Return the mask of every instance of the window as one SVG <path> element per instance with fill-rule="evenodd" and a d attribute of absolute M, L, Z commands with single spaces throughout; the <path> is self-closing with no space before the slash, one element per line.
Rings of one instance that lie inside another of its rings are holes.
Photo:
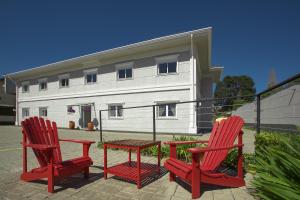
<path fill-rule="evenodd" d="M 40 107 L 39 110 L 39 116 L 42 117 L 47 117 L 48 113 L 47 112 L 47 107 Z"/>
<path fill-rule="evenodd" d="M 59 87 L 62 88 L 69 87 L 69 75 L 67 74 L 63 75 L 60 75 L 59 78 Z"/>
<path fill-rule="evenodd" d="M 39 90 L 47 90 L 47 79 L 40 79 L 39 82 Z"/>
<path fill-rule="evenodd" d="M 174 103 L 170 103 L 166 104 L 159 104 L 157 107 L 157 114 L 159 118 L 176 117 L 176 104 Z"/>
<path fill-rule="evenodd" d="M 29 83 L 25 83 L 23 84 L 22 85 L 22 92 L 24 93 L 28 93 L 29 91 Z"/>
<path fill-rule="evenodd" d="M 86 77 L 86 83 L 96 83 L 97 81 L 97 74 L 87 74 Z"/>
<path fill-rule="evenodd" d="M 22 108 L 22 117 L 24 118 L 29 116 L 29 108 Z"/>
<path fill-rule="evenodd" d="M 67 106 L 67 110 L 68 114 L 75 113 L 75 111 L 73 107 L 74 106 Z"/>
<path fill-rule="evenodd" d="M 84 71 L 85 75 L 85 84 L 92 84 L 97 82 L 97 69 L 92 69 Z"/>
<path fill-rule="evenodd" d="M 126 79 L 131 79 L 132 77 L 132 68 L 125 68 L 123 69 L 119 69 L 118 72 L 118 78 L 119 80 Z"/>
<path fill-rule="evenodd" d="M 109 118 L 122 118 L 123 116 L 123 108 L 122 104 L 112 104 L 114 105 L 110 105 L 108 106 L 109 112 L 108 112 L 109 114 Z"/>
<path fill-rule="evenodd" d="M 133 62 L 126 62 L 128 63 L 123 63 L 117 64 L 115 65 L 117 73 L 117 79 L 120 80 L 132 79 L 133 75 Z"/>
<path fill-rule="evenodd" d="M 177 66 L 178 58 L 179 54 L 175 54 L 177 55 L 172 55 L 161 57 L 155 58 L 157 65 L 157 73 L 160 75 L 170 74 L 174 74 L 177 73 Z"/>
<path fill-rule="evenodd" d="M 177 62 L 169 62 L 165 63 L 162 63 L 158 64 L 158 74 L 165 74 L 176 73 L 177 71 Z"/>

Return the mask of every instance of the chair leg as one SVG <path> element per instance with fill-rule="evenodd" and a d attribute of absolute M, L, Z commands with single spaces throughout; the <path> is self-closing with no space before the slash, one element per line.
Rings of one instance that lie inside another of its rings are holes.
<path fill-rule="evenodd" d="M 49 193 L 53 193 L 54 191 L 54 178 L 53 165 L 48 165 L 48 191 Z"/>
<path fill-rule="evenodd" d="M 175 181 L 176 175 L 174 173 L 170 172 L 169 173 L 169 181 L 171 182 Z"/>
<path fill-rule="evenodd" d="M 196 176 L 192 178 L 192 183 L 191 185 L 192 189 L 191 187 L 192 191 L 192 199 L 195 199 L 200 197 L 200 183 L 201 185 L 200 180 L 200 176 L 198 176 L 196 174 Z M 200 175 L 200 173 L 198 174 Z"/>
<path fill-rule="evenodd" d="M 84 170 L 84 178 L 89 178 L 89 167 L 86 167 Z"/>

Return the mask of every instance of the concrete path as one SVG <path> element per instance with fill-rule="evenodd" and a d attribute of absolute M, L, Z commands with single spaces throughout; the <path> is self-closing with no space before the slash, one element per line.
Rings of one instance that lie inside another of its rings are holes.
<path fill-rule="evenodd" d="M 21 162 L 22 154 L 20 142 L 22 137 L 20 127 L 6 126 L 0 126 L 0 199 L 152 199 L 178 199 L 182 200 L 191 198 L 191 193 L 185 188 L 185 184 L 179 181 L 170 183 L 168 180 L 168 175 L 166 170 L 162 168 L 162 175 L 149 178 L 144 184 L 143 189 L 138 190 L 135 184 L 124 181 L 110 175 L 108 180 L 103 180 L 103 150 L 98 148 L 94 144 L 90 150 L 90 154 L 95 164 L 90 168 L 91 176 L 89 180 L 84 179 L 82 175 L 77 175 L 66 179 L 56 185 L 54 195 L 47 192 L 47 181 L 39 181 L 27 183 L 19 180 L 19 177 L 22 170 L 22 164 Z M 201 199 L 225 199 L 227 200 L 254 199 L 248 192 L 247 187 L 235 188 L 218 188 L 214 186 L 203 185 Z M 85 139 L 99 141 L 99 132 L 74 131 L 59 129 L 59 138 Z M 81 144 L 66 143 L 62 143 L 63 160 L 73 158 L 81 155 L 82 149 Z M 144 134 L 110 133 L 104 133 L 104 139 L 109 140 L 126 138 L 145 139 L 152 139 L 152 135 Z M 127 153 L 122 151 L 114 151 L 108 150 L 108 158 L 109 166 L 127 160 Z M 245 151 L 252 152 L 254 148 L 253 142 L 254 138 L 252 132 L 248 132 L 244 135 Z M 37 162 L 32 152 L 29 150 L 28 164 L 29 168 L 37 167 Z M 156 158 L 143 156 L 141 161 L 155 163 Z M 158 135 L 156 139 L 161 141 L 171 140 L 173 136 L 164 136 Z M 246 179 L 247 185 L 252 176 L 246 174 Z M 205 139 L 209 136 L 207 135 L 198 138 Z M 135 158 L 133 153 L 133 160 Z"/>

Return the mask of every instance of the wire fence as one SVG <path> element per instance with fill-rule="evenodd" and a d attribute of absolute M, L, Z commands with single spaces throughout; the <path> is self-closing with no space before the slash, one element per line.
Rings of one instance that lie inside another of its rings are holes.
<path fill-rule="evenodd" d="M 107 109 L 99 110 L 100 128 L 100 141 L 102 141 L 104 131 L 108 132 L 110 131 L 114 132 L 151 133 L 155 141 L 157 134 L 204 134 L 210 132 L 215 121 L 233 115 L 238 115 L 242 117 L 246 123 L 246 127 L 254 129 L 258 134 L 263 130 L 282 132 L 300 133 L 300 74 L 297 75 L 267 90 L 255 95 L 245 96 L 239 96 L 219 98 L 211 98 L 199 99 L 195 101 L 182 101 L 158 102 L 154 104 L 143 105 L 143 102 L 136 101 L 135 103 L 130 102 L 130 105 L 138 105 L 128 107 L 118 104 L 113 105 Z M 249 103 L 233 103 L 238 102 L 232 100 L 245 100 Z"/>

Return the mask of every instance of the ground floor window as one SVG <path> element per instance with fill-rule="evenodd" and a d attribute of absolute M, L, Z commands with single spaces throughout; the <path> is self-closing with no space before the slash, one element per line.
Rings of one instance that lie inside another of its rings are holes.
<path fill-rule="evenodd" d="M 47 111 L 47 107 L 40 107 L 39 110 L 39 116 L 42 117 L 47 117 L 48 113 Z"/>
<path fill-rule="evenodd" d="M 123 105 L 121 104 L 112 104 L 108 106 L 108 110 L 109 118 L 123 118 Z"/>
<path fill-rule="evenodd" d="M 22 117 L 24 118 L 29 116 L 29 108 L 22 108 Z"/>
<path fill-rule="evenodd" d="M 172 118 L 176 117 L 176 104 L 174 103 L 162 103 L 157 106 L 157 114 L 159 118 Z"/>

